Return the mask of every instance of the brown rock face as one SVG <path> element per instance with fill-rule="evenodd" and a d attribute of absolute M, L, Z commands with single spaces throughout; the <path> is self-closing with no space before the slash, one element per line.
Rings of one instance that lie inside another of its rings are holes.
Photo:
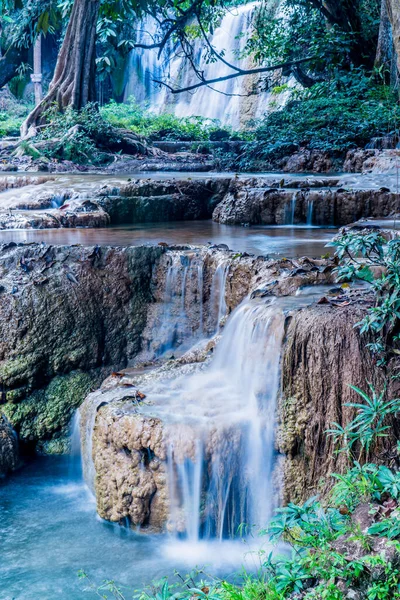
<path fill-rule="evenodd" d="M 18 464 L 18 445 L 17 436 L 11 425 L 4 415 L 0 415 L 0 477 L 15 469 Z"/>
<path fill-rule="evenodd" d="M 6 403 L 3 409 L 19 433 L 22 441 L 36 443 L 39 439 L 47 443 L 65 437 L 72 414 L 93 385 L 97 386 L 110 371 L 126 365 L 127 361 L 136 355 L 141 346 L 141 334 L 146 322 L 148 304 L 151 300 L 150 284 L 153 266 L 163 252 L 162 248 L 139 247 L 126 249 L 63 247 L 9 244 L 0 249 L 0 382 L 3 387 Z M 61 452 L 65 449 L 60 440 L 60 446 L 40 450 Z"/>
<path fill-rule="evenodd" d="M 347 407 L 347 403 L 359 402 L 359 396 L 348 386 L 351 384 L 367 390 L 367 382 L 372 382 L 378 390 L 382 390 L 384 375 L 373 363 L 371 354 L 366 347 L 367 341 L 354 326 L 365 315 L 366 305 L 356 303 L 346 307 L 333 307 L 318 305 L 299 312 L 292 317 L 287 328 L 287 339 L 284 351 L 282 367 L 282 393 L 279 409 L 279 430 L 277 440 L 279 451 L 286 455 L 284 466 L 284 500 L 289 501 L 303 501 L 315 492 L 324 492 L 334 483 L 329 477 L 331 472 L 340 472 L 348 466 L 344 453 L 336 454 L 332 438 L 325 433 L 334 421 L 344 426 L 354 417 L 354 409 Z M 388 393 L 395 397 L 399 390 L 389 389 Z"/>
<path fill-rule="evenodd" d="M 128 516 L 133 525 L 146 525 L 158 530 L 163 529 L 168 517 L 168 494 L 165 467 L 165 450 L 163 444 L 162 422 L 154 418 L 146 418 L 140 415 L 132 416 L 127 415 L 119 419 L 110 419 L 106 409 L 100 409 L 96 422 L 96 433 L 93 446 L 94 465 L 96 472 L 96 493 L 98 500 L 98 511 L 101 516 L 111 521 L 119 521 Z M 150 513 L 150 501 L 152 506 Z"/>
<path fill-rule="evenodd" d="M 156 181 L 158 180 L 138 180 L 118 188 L 106 187 L 99 191 L 96 200 L 109 216 L 112 224 L 173 221 L 180 220 L 194 220 L 211 218 L 213 210 L 222 199 L 229 185 L 230 178 L 206 179 Z"/>
<path fill-rule="evenodd" d="M 262 180 L 240 181 L 231 184 L 228 192 L 214 210 L 213 219 L 218 222 L 231 225 L 238 224 L 256 224 L 275 225 L 309 223 L 316 225 L 330 225 L 339 226 L 346 225 L 365 217 L 384 217 L 394 214 L 400 210 L 400 198 L 399 194 L 378 190 L 362 190 L 350 191 L 332 188 L 326 189 L 306 189 L 294 190 L 271 188 L 267 188 Z"/>

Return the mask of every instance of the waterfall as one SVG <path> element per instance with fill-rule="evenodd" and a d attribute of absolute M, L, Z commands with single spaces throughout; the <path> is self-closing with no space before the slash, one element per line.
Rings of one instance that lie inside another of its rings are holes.
<path fill-rule="evenodd" d="M 295 223 L 295 217 L 296 205 L 297 193 L 294 193 L 290 202 L 290 204 L 285 205 L 285 221 L 287 225 L 294 225 Z"/>
<path fill-rule="evenodd" d="M 163 288 L 160 292 L 160 301 L 153 317 L 149 319 L 149 329 L 145 334 L 147 341 L 147 351 L 148 355 L 159 358 L 176 351 L 183 352 L 204 337 L 213 335 L 220 330 L 221 319 L 225 316 L 228 310 L 225 299 L 226 284 L 231 260 L 223 252 L 210 254 L 206 251 L 183 250 L 181 251 L 169 251 L 165 253 L 161 269 L 156 271 L 154 277 L 156 285 L 162 284 Z M 210 291 L 209 295 L 205 293 L 205 287 L 211 279 Z"/>
<path fill-rule="evenodd" d="M 170 380 L 158 381 L 144 390 L 152 402 L 151 413 L 163 420 L 165 442 L 167 446 L 168 484 L 170 499 L 170 530 L 195 542 L 202 538 L 217 538 L 234 537 L 240 524 L 264 526 L 275 506 L 273 481 L 275 406 L 279 382 L 280 352 L 284 328 L 284 315 L 278 303 L 268 304 L 259 300 L 250 300 L 240 304 L 228 321 L 211 362 L 197 372 Z"/>
<path fill-rule="evenodd" d="M 185 348 L 194 348 L 200 340 L 207 342 L 208 337 L 219 334 L 207 353 L 190 353 L 182 360 L 157 362 L 151 370 L 127 371 L 124 379 L 109 378 L 98 391 L 89 394 L 80 410 L 83 465 L 84 476 L 90 488 L 96 491 L 100 513 L 113 520 L 126 518 L 136 525 L 166 527 L 173 537 L 187 539 L 194 543 L 203 540 L 221 540 L 237 536 L 240 525 L 264 527 L 278 502 L 279 494 L 274 475 L 275 466 L 274 435 L 276 402 L 279 386 L 281 346 L 283 338 L 286 306 L 284 298 L 245 299 L 229 316 L 221 329 L 221 320 L 228 312 L 227 286 L 232 260 L 230 253 L 215 249 L 168 250 L 161 257 L 152 276 L 154 300 L 149 310 L 145 340 L 161 340 L 160 353 L 165 352 L 168 344 L 175 356 Z M 120 504 L 118 498 L 124 489 L 115 484 L 115 476 L 125 477 L 132 472 L 132 499 Z M 139 389 L 146 399 L 143 403 L 132 403 L 132 392 Z M 110 499 L 105 510 L 104 493 Z"/>
<path fill-rule="evenodd" d="M 212 333 L 216 333 L 220 330 L 222 318 L 227 314 L 227 307 L 225 297 L 226 282 L 229 270 L 230 261 L 226 260 L 217 265 L 212 281 L 210 299 L 210 304 L 211 330 Z"/>
<path fill-rule="evenodd" d="M 133 97 L 140 103 L 147 105 L 154 113 L 170 112 L 180 117 L 199 116 L 219 120 L 221 124 L 229 124 L 235 129 L 242 127 L 251 119 L 260 118 L 268 110 L 271 103 L 281 105 L 285 103 L 289 95 L 288 91 L 275 95 L 268 91 L 253 94 L 259 80 L 253 76 L 236 78 L 213 85 L 214 91 L 207 87 L 200 88 L 194 92 L 186 92 L 173 97 L 165 87 L 155 84 L 153 80 L 163 80 L 176 87 L 186 87 L 199 81 L 180 51 L 169 44 L 164 58 L 158 59 L 157 50 L 136 49 L 131 52 L 127 85 L 125 91 L 125 100 Z M 235 7 L 230 7 L 210 37 L 210 43 L 220 53 L 225 51 L 224 59 L 244 69 L 252 67 L 251 60 L 243 55 L 247 40 L 251 33 L 254 16 L 260 6 L 260 2 L 251 2 Z M 233 72 L 220 61 L 207 63 L 207 48 L 200 38 L 194 41 L 194 53 L 196 64 L 204 70 L 206 78 L 218 78 Z M 136 41 L 143 44 L 153 43 L 157 33 L 157 23 L 148 17 L 139 23 Z M 272 1 L 274 8 L 277 3 Z"/>
<path fill-rule="evenodd" d="M 307 205 L 307 224 L 308 226 L 312 226 L 313 214 L 313 200 L 308 200 Z"/>
<path fill-rule="evenodd" d="M 80 415 L 79 410 L 76 410 L 72 419 L 71 424 L 70 452 L 70 463 L 69 474 L 72 479 L 82 479 L 82 465 L 81 450 L 80 427 Z"/>

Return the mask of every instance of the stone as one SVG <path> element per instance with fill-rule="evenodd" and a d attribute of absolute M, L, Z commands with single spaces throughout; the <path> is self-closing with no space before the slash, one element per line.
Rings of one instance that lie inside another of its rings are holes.
<path fill-rule="evenodd" d="M 0 296 L 0 378 L 6 402 L 2 408 L 19 434 L 21 443 L 35 447 L 40 453 L 52 448 L 65 453 L 68 449 L 69 422 L 73 413 L 90 390 L 98 386 L 108 374 L 126 365 L 139 352 L 142 332 L 146 323 L 148 304 L 152 302 L 151 281 L 154 264 L 164 251 L 161 247 L 101 248 L 101 255 L 90 248 L 60 246 L 56 247 L 38 244 L 4 245 L 0 250 L 0 281 L 5 290 Z M 47 282 L 43 285 L 38 285 L 44 269 Z M 74 272 L 74 282 L 67 279 L 66 272 Z M 22 270 L 20 261 L 29 268 Z"/>
<path fill-rule="evenodd" d="M 17 435 L 5 415 L 0 415 L 0 477 L 6 475 L 17 468 L 19 462 L 18 443 Z"/>

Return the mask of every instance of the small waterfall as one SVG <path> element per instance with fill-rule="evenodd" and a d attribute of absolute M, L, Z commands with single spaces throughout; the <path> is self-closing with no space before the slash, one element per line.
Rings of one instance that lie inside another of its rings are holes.
<path fill-rule="evenodd" d="M 72 419 L 71 424 L 70 458 L 70 463 L 69 474 L 72 479 L 82 479 L 82 463 L 81 450 L 80 427 L 80 415 L 79 410 L 76 410 Z"/>
<path fill-rule="evenodd" d="M 177 352 L 181 353 L 203 338 L 219 332 L 221 319 L 228 313 L 225 296 L 227 278 L 231 260 L 225 253 L 189 250 L 167 252 L 164 256 L 161 266 L 154 275 L 158 301 L 148 322 L 148 329 L 145 334 L 147 355 L 157 358 Z"/>
<path fill-rule="evenodd" d="M 197 275 L 197 302 L 199 305 L 199 334 L 202 335 L 204 328 L 204 306 L 203 308 L 204 298 L 203 290 L 204 284 L 204 266 L 202 261 L 197 268 L 198 277 Z"/>
<path fill-rule="evenodd" d="M 307 206 L 307 224 L 308 226 L 312 226 L 313 216 L 313 200 L 308 199 Z"/>
<path fill-rule="evenodd" d="M 278 304 L 268 305 L 258 299 L 243 302 L 230 317 L 211 363 L 193 374 L 154 383 L 146 392 L 152 403 L 151 412 L 164 421 L 164 433 L 167 446 L 168 477 L 170 500 L 170 530 L 195 542 L 202 538 L 217 538 L 234 537 L 241 523 L 265 525 L 275 504 L 273 483 L 275 406 L 279 381 L 280 352 L 284 328 L 284 315 Z"/>
<path fill-rule="evenodd" d="M 96 472 L 93 457 L 93 433 L 97 412 L 100 405 L 105 402 L 106 394 L 99 394 L 96 392 L 89 394 L 77 412 L 79 415 L 79 432 L 80 438 L 82 471 L 85 482 L 92 493 L 95 494 L 95 480 Z"/>
<path fill-rule="evenodd" d="M 210 297 L 210 303 L 209 312 L 211 319 L 210 333 L 219 333 L 222 318 L 226 316 L 227 312 L 227 307 L 225 297 L 226 283 L 230 265 L 230 261 L 226 260 L 219 263 L 215 271 L 212 281 Z"/>
<path fill-rule="evenodd" d="M 249 119 L 262 117 L 271 103 L 284 105 L 289 95 L 288 91 L 276 96 L 267 90 L 256 94 L 252 93 L 260 81 L 255 77 L 235 78 L 215 85 L 213 91 L 206 87 L 198 89 L 195 93 L 186 92 L 174 97 L 169 94 L 165 87 L 155 84 L 153 80 L 163 80 L 176 87 L 186 87 L 198 81 L 194 72 L 179 50 L 170 43 L 162 58 L 158 60 L 157 49 L 149 50 L 137 48 L 131 52 L 125 95 L 125 100 L 133 96 L 138 102 L 147 104 L 154 113 L 169 112 L 181 117 L 192 116 L 200 116 L 219 120 L 221 124 L 229 124 L 235 129 L 240 129 Z M 245 69 L 253 67 L 250 58 L 243 56 L 247 40 L 251 34 L 253 20 L 261 6 L 261 2 L 252 2 L 229 8 L 210 38 L 210 43 L 218 52 L 223 53 L 226 60 Z M 208 49 L 200 38 L 194 41 L 194 53 L 196 64 L 202 67 L 207 78 L 217 78 L 233 72 L 220 61 L 213 62 L 207 60 Z M 139 23 L 136 41 L 143 44 L 153 43 L 157 36 L 157 23 L 148 17 Z M 267 8 L 268 14 L 272 10 L 275 14 L 277 2 L 270 2 L 272 8 Z"/>
<path fill-rule="evenodd" d="M 183 350 L 193 343 L 194 339 L 202 334 L 203 330 L 203 272 L 204 258 L 201 253 L 187 252 L 171 252 L 165 283 L 165 288 L 161 318 L 156 338 L 161 342 L 156 352 L 158 358 L 166 353 L 179 347 Z M 195 311 L 197 318 L 192 318 Z"/>
<path fill-rule="evenodd" d="M 285 220 L 287 225 L 294 225 L 295 223 L 295 215 L 296 207 L 297 193 L 294 193 L 291 199 L 290 204 L 287 204 L 285 208 Z"/>

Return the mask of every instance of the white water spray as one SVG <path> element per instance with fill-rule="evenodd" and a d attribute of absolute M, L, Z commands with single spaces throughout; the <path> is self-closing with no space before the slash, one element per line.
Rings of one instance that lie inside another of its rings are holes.
<path fill-rule="evenodd" d="M 278 305 L 253 300 L 244 302 L 233 314 L 227 323 L 213 360 L 197 373 L 154 383 L 145 390 L 152 403 L 148 410 L 164 422 L 165 441 L 167 445 L 170 504 L 170 529 L 178 534 L 183 534 L 193 542 L 203 538 L 215 538 L 234 537 L 241 523 L 261 526 L 265 525 L 275 505 L 272 475 L 273 470 L 275 405 L 279 380 L 280 351 L 284 326 L 284 316 Z"/>

